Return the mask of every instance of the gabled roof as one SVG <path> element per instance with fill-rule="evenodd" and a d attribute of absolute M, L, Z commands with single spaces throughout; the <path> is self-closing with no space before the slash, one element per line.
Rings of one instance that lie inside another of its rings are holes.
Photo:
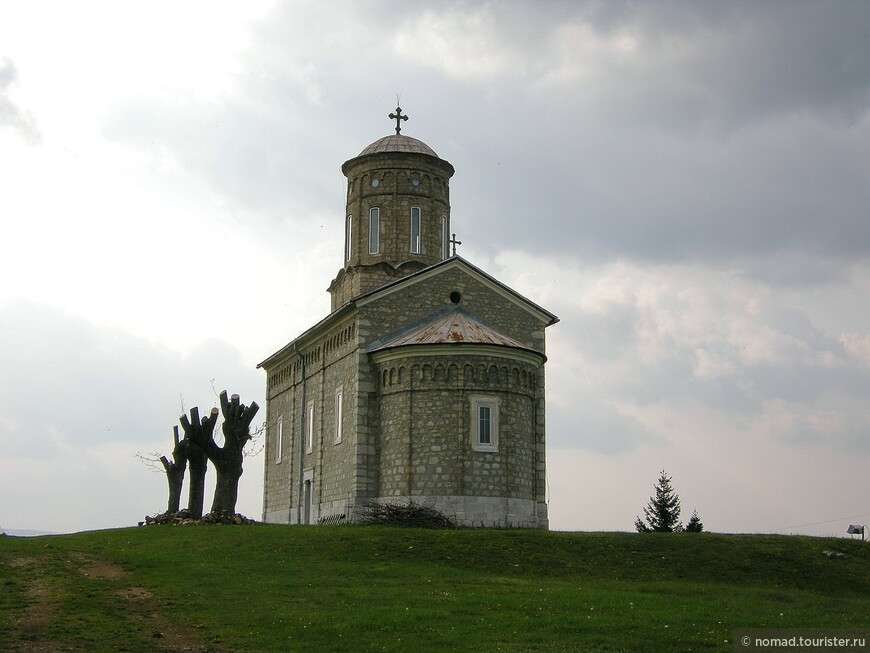
<path fill-rule="evenodd" d="M 386 284 L 361 295 L 350 301 L 360 307 L 382 296 L 403 288 L 452 268 L 459 268 L 522 308 L 534 314 L 549 327 L 559 321 L 558 317 L 472 264 L 458 255 L 454 255 L 419 271 Z"/>
<path fill-rule="evenodd" d="M 368 348 L 369 352 L 411 345 L 442 344 L 481 344 L 496 345 L 526 349 L 522 343 L 485 325 L 462 308 L 456 307 L 446 311 L 440 311 L 411 326 L 407 327 L 397 334 L 392 334 L 383 341 L 376 341 Z"/>
<path fill-rule="evenodd" d="M 391 282 L 356 297 L 337 309 L 256 366 L 260 368 L 272 363 L 295 351 L 307 340 L 350 313 L 358 306 L 362 306 L 387 294 L 397 291 L 450 269 L 459 268 L 524 310 L 534 315 L 543 322 L 545 327 L 557 323 L 559 318 L 459 256 L 455 255 L 449 258 Z M 465 333 L 476 332 L 478 337 L 490 337 L 482 335 L 487 332 L 492 337 L 507 339 L 509 338 L 481 325 L 482 330 L 467 323 Z M 500 344 L 521 349 L 528 349 L 514 340 L 515 344 L 497 343 L 479 343 L 482 344 Z M 464 328 L 460 325 L 452 333 L 460 333 Z M 401 345 L 390 345 L 396 347 Z"/>

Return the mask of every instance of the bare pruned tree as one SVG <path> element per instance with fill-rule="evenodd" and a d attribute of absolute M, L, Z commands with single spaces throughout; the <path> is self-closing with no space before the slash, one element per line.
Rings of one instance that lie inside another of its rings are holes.
<path fill-rule="evenodd" d="M 177 426 L 173 426 L 174 447 L 172 452 L 173 462 L 169 461 L 166 456 L 160 456 L 160 460 L 166 473 L 169 490 L 167 509 L 168 513 L 176 513 L 179 511 L 183 482 L 187 466 L 187 460 L 183 445 L 179 438 L 179 431 Z"/>
<path fill-rule="evenodd" d="M 198 406 L 190 409 L 190 419 L 185 415 L 180 416 L 180 422 L 184 432 L 184 439 L 179 443 L 190 467 L 188 509 L 192 518 L 198 519 L 202 517 L 208 457 L 207 452 L 211 442 L 213 445 L 213 433 L 219 412 L 217 408 L 212 408 L 208 417 L 204 417 L 200 420 Z"/>
<path fill-rule="evenodd" d="M 234 513 L 238 495 L 238 484 L 243 471 L 244 446 L 252 439 L 250 424 L 260 408 L 255 401 L 249 406 L 240 403 L 239 395 L 235 394 L 228 400 L 225 389 L 220 395 L 221 410 L 223 417 L 222 431 L 224 438 L 224 446 L 219 448 L 212 437 L 206 445 L 205 450 L 216 471 L 216 482 L 213 503 L 211 509 L 212 513 L 223 512 Z"/>

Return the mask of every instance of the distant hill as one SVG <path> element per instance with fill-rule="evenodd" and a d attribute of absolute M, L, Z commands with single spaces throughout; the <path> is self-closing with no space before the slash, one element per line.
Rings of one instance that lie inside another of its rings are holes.
<path fill-rule="evenodd" d="M 0 534 L 16 537 L 31 537 L 47 535 L 51 535 L 54 534 L 50 532 L 28 529 L 7 529 L 0 527 Z"/>

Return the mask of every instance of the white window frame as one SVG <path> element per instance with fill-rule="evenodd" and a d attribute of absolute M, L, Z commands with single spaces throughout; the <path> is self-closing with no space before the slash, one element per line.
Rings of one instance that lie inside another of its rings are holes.
<path fill-rule="evenodd" d="M 276 455 L 275 460 L 276 464 L 280 464 L 282 462 L 283 446 L 283 414 L 276 419 L 275 431 L 276 435 L 275 439 Z"/>
<path fill-rule="evenodd" d="M 413 254 L 421 254 L 421 232 L 422 224 L 420 207 L 411 207 L 410 212 L 410 224 L 409 228 L 410 234 L 410 252 Z"/>
<path fill-rule="evenodd" d="M 352 253 L 352 246 L 353 216 L 349 214 L 346 219 L 345 238 L 346 238 L 345 247 L 345 263 L 350 261 Z"/>
<path fill-rule="evenodd" d="M 379 207 L 371 207 L 369 210 L 369 248 L 369 254 L 379 254 Z"/>
<path fill-rule="evenodd" d="M 339 444 L 342 442 L 343 418 L 343 388 L 339 387 L 335 393 L 335 412 L 334 444 Z"/>
<path fill-rule="evenodd" d="M 498 397 L 489 395 L 472 395 L 470 399 L 470 437 L 473 450 L 483 452 L 497 452 L 499 448 L 499 409 L 500 401 Z M 489 415 L 489 442 L 481 442 L 481 408 L 488 409 Z"/>
<path fill-rule="evenodd" d="M 307 453 L 312 453 L 313 449 L 314 433 L 315 407 L 315 401 L 310 401 L 307 406 L 306 417 L 306 449 Z"/>

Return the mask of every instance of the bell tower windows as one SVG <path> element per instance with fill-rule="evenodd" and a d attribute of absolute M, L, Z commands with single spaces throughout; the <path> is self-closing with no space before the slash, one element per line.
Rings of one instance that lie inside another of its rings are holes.
<path fill-rule="evenodd" d="M 446 215 L 441 216 L 441 241 L 442 259 L 447 259 L 449 256 L 449 233 L 448 220 Z"/>
<path fill-rule="evenodd" d="M 450 216 L 448 181 L 454 173 L 453 165 L 442 159 L 423 142 L 401 133 L 378 139 L 342 165 L 342 172 L 347 180 L 347 190 L 340 268 L 329 289 L 333 311 L 374 288 L 449 258 Z"/>
<path fill-rule="evenodd" d="M 379 236 L 380 224 L 380 211 L 379 207 L 372 207 L 369 211 L 369 250 L 368 248 L 369 254 L 379 254 L 379 242 L 380 240 Z"/>
<path fill-rule="evenodd" d="M 419 207 L 412 207 L 410 210 L 410 252 L 413 254 L 421 254 L 421 211 Z"/>

